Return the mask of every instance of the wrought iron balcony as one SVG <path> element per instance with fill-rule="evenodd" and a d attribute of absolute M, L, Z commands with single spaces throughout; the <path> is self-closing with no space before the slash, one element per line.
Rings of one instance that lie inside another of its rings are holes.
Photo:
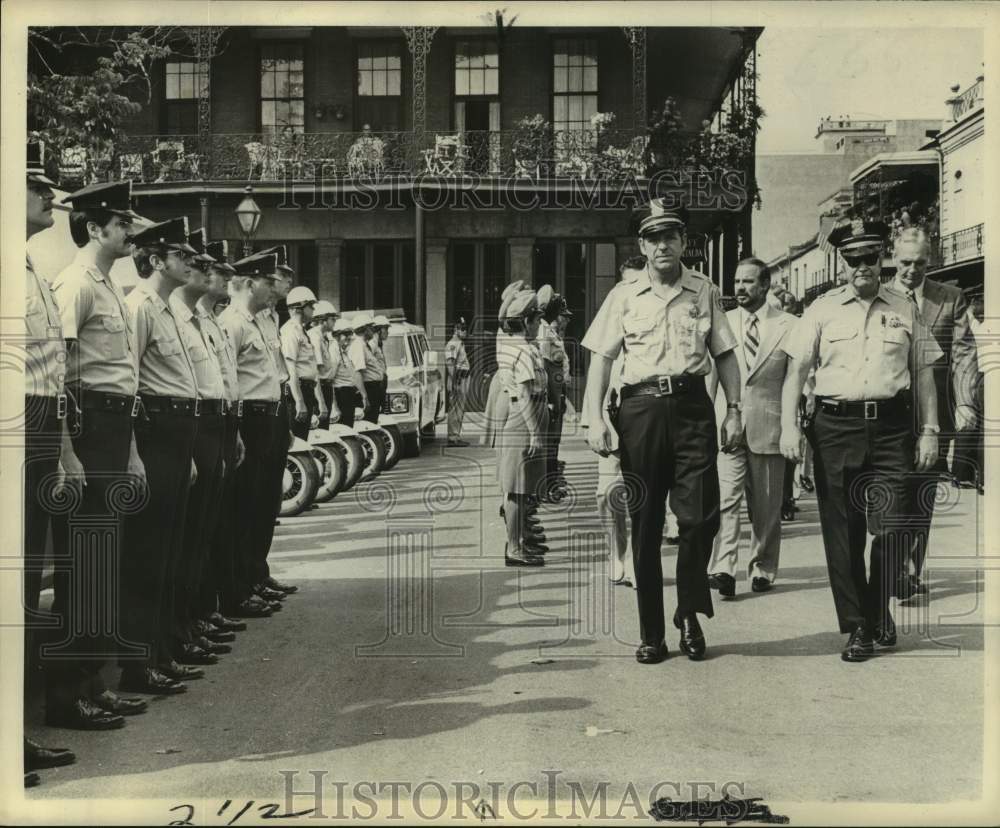
<path fill-rule="evenodd" d="M 81 149 L 67 155 L 60 169 L 61 178 L 88 181 L 128 178 L 137 184 L 184 182 L 378 181 L 384 179 L 495 177 L 541 182 L 563 179 L 609 180 L 648 175 L 660 169 L 699 171 L 717 169 L 744 169 L 752 148 L 728 133 L 676 134 L 652 147 L 647 136 L 632 130 L 611 129 L 534 133 L 517 130 L 418 134 L 411 132 L 315 133 L 275 135 L 213 133 L 201 141 L 197 135 L 132 135 L 121 138 L 111 153 L 101 158 L 88 157 Z"/>
<path fill-rule="evenodd" d="M 981 77 L 971 86 L 964 91 L 947 101 L 951 108 L 951 117 L 953 121 L 957 121 L 967 113 L 982 106 L 984 99 L 984 79 Z"/>
<path fill-rule="evenodd" d="M 942 237 L 940 244 L 941 266 L 947 266 L 975 259 L 983 256 L 983 223 Z"/>

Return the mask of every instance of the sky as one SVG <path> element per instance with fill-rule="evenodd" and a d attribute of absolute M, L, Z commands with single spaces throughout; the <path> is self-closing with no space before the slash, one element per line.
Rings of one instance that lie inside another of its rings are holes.
<path fill-rule="evenodd" d="M 983 38 L 982 29 L 914 28 L 886 29 L 782 28 L 766 27 L 758 42 L 758 102 L 765 111 L 757 141 L 757 153 L 820 152 L 819 142 L 815 140 L 816 126 L 823 116 L 849 115 L 875 119 L 944 118 L 951 85 L 957 82 L 965 90 L 983 70 Z"/>

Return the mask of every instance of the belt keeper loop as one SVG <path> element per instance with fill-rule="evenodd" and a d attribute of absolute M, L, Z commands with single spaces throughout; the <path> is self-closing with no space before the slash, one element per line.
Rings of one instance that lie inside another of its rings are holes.
<path fill-rule="evenodd" d="M 142 405 L 142 401 L 140 396 L 136 395 L 133 400 L 133 403 L 131 411 L 131 416 L 133 419 L 138 416 Z"/>
<path fill-rule="evenodd" d="M 878 418 L 878 404 L 874 401 L 865 401 L 864 406 L 864 415 L 866 420 L 873 420 Z"/>
<path fill-rule="evenodd" d="M 236 409 L 238 418 L 242 418 L 243 414 L 243 400 L 241 399 L 237 401 Z"/>
<path fill-rule="evenodd" d="M 56 399 L 57 401 L 57 408 L 56 415 L 58 420 L 63 420 L 66 418 L 68 410 L 68 404 L 67 395 L 65 392 L 57 395 Z"/>
<path fill-rule="evenodd" d="M 200 414 L 200 402 L 201 402 L 200 398 L 195 398 L 194 403 L 194 416 L 199 418 Z"/>

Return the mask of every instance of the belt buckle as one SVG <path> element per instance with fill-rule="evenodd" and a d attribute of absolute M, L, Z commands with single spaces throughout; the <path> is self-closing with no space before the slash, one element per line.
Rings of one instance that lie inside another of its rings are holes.
<path fill-rule="evenodd" d="M 199 418 L 200 414 L 200 402 L 201 402 L 200 398 L 194 398 L 194 416 Z"/>
<path fill-rule="evenodd" d="M 864 418 L 867 420 L 872 420 L 877 419 L 878 413 L 878 405 L 876 401 L 864 401 Z"/>
<path fill-rule="evenodd" d="M 61 393 L 56 396 L 57 406 L 56 416 L 58 420 L 63 420 L 66 418 L 68 409 L 68 401 L 66 393 Z"/>
<path fill-rule="evenodd" d="M 242 418 L 243 414 L 243 400 L 241 399 L 237 401 L 236 407 L 237 417 Z"/>
<path fill-rule="evenodd" d="M 131 417 L 136 418 L 139 414 L 140 409 L 142 404 L 141 397 L 137 395 L 133 397 L 133 402 L 131 410 Z"/>
<path fill-rule="evenodd" d="M 672 378 L 668 376 L 656 378 L 659 391 L 662 394 L 672 395 L 673 393 Z"/>

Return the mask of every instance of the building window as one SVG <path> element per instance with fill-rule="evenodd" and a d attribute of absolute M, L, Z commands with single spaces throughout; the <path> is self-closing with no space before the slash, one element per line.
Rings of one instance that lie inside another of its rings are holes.
<path fill-rule="evenodd" d="M 357 44 L 356 70 L 357 82 L 356 130 L 361 130 L 366 123 L 376 131 L 398 131 L 401 123 L 402 57 L 401 43 L 392 41 L 364 41 Z"/>
<path fill-rule="evenodd" d="M 414 242 L 408 241 L 376 241 L 346 242 L 344 247 L 341 300 L 343 310 L 403 308 L 406 318 L 411 321 L 415 318 L 416 301 L 415 288 L 415 257 Z"/>
<path fill-rule="evenodd" d="M 264 135 L 275 135 L 304 132 L 304 65 L 302 44 L 266 44 L 261 47 L 260 76 L 261 128 Z"/>
<path fill-rule="evenodd" d="M 207 95 L 207 78 L 201 77 L 196 61 L 168 60 L 164 65 L 164 92 L 163 131 L 167 134 L 174 135 L 197 134 L 197 102 L 200 95 Z"/>
<path fill-rule="evenodd" d="M 454 79 L 454 128 L 465 136 L 464 142 L 468 151 L 466 169 L 482 174 L 499 174 L 501 159 L 499 77 L 500 70 L 498 49 L 494 40 L 475 40 L 460 40 L 455 42 Z"/>
<path fill-rule="evenodd" d="M 497 317 L 502 292 L 509 280 L 508 243 L 504 240 L 454 241 L 449 247 L 447 298 L 446 312 L 449 326 L 460 317 L 464 317 L 468 326 L 468 333 L 465 345 L 467 354 L 473 369 L 473 375 L 478 377 L 495 370 Z M 483 389 L 475 388 L 476 395 Z"/>
<path fill-rule="evenodd" d="M 598 75 L 597 42 L 593 39 L 557 39 L 554 46 L 553 63 L 553 124 L 556 131 L 579 131 L 591 129 L 590 119 L 598 110 Z"/>
<path fill-rule="evenodd" d="M 496 43 L 484 40 L 462 40 L 455 43 L 455 95 L 460 96 L 499 95 L 499 55 Z"/>

